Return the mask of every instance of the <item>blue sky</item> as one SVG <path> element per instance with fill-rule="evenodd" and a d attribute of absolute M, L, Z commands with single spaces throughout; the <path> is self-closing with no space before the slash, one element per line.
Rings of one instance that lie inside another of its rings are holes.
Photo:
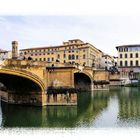
<path fill-rule="evenodd" d="M 0 16 L 0 34 L 1 38 L 0 43 L 1 49 L 10 50 L 11 48 L 11 41 L 16 39 L 19 43 L 19 49 L 25 48 L 36 47 L 55 45 L 60 45 L 64 41 L 71 39 L 80 39 L 84 41 L 84 42 L 88 42 L 92 44 L 99 49 L 111 55 L 117 55 L 117 50 L 116 52 L 115 46 L 119 45 L 130 44 L 140 44 L 140 16 L 77 16 L 79 15 L 72 16 L 66 15 L 68 16 L 51 16 L 53 15 L 47 16 L 27 16 Z"/>

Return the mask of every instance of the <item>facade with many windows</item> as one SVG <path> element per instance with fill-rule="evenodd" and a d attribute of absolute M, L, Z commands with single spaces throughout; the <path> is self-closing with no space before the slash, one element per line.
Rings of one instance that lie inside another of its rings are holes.
<path fill-rule="evenodd" d="M 35 61 L 55 62 L 65 63 L 76 64 L 87 66 L 93 67 L 92 66 L 98 67 L 102 56 L 102 52 L 95 47 L 89 43 L 85 43 L 79 39 L 75 39 L 73 40 L 68 40 L 67 42 L 63 42 L 63 44 L 58 46 L 53 46 L 41 47 L 24 49 L 20 50 L 20 57 L 24 57 L 26 59 L 30 58 L 34 60 Z"/>
<path fill-rule="evenodd" d="M 122 46 L 117 46 L 116 48 L 118 52 L 118 66 L 121 72 L 127 75 L 127 76 L 131 73 L 137 74 L 136 75 L 140 73 L 140 45 L 124 45 Z"/>

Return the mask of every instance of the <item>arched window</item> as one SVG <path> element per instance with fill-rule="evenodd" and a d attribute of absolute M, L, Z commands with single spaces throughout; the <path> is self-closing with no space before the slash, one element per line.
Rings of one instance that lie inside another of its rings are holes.
<path fill-rule="evenodd" d="M 72 59 L 75 59 L 74 53 L 72 56 Z"/>
<path fill-rule="evenodd" d="M 122 58 L 122 54 L 120 54 L 120 58 Z"/>
<path fill-rule="evenodd" d="M 130 58 L 134 57 L 133 56 L 132 52 L 131 54 L 130 52 Z"/>
<path fill-rule="evenodd" d="M 138 53 L 134 54 L 136 55 L 136 58 L 138 58 Z"/>
<path fill-rule="evenodd" d="M 138 66 L 139 66 L 139 64 L 138 60 L 136 60 L 135 65 Z"/>
<path fill-rule="evenodd" d="M 133 61 L 130 61 L 130 66 L 133 66 Z"/>
<path fill-rule="evenodd" d="M 125 54 L 125 58 L 127 58 L 127 54 Z"/>
<path fill-rule="evenodd" d="M 71 60 L 71 55 L 68 56 L 69 60 Z"/>
<path fill-rule="evenodd" d="M 128 62 L 126 60 L 125 62 L 125 66 L 128 66 Z"/>
<path fill-rule="evenodd" d="M 123 62 L 121 60 L 120 62 L 120 66 L 123 66 Z"/>

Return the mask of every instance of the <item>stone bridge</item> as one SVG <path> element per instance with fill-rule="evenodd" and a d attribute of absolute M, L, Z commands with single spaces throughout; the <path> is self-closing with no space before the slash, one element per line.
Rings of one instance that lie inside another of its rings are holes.
<path fill-rule="evenodd" d="M 68 64 L 52 63 L 41 62 L 25 60 L 13 60 L 11 59 L 4 61 L 0 68 L 0 83 L 1 83 L 5 86 L 8 93 L 7 98 L 9 102 L 14 103 L 16 99 L 20 101 L 17 95 L 21 95 L 20 97 L 26 102 L 30 102 L 26 100 L 30 100 L 31 103 L 37 105 L 42 105 L 40 106 L 46 105 L 47 99 L 47 88 L 50 87 L 68 87 L 79 88 L 83 90 L 92 90 L 97 89 L 97 85 L 93 82 L 96 81 L 109 81 L 109 74 L 107 71 L 103 70 L 93 70 L 92 68 L 79 66 L 72 65 Z M 13 95 L 15 99 L 13 101 Z"/>

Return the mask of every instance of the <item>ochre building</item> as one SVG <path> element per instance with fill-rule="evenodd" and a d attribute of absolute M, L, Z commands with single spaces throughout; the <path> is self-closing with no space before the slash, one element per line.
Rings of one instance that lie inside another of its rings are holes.
<path fill-rule="evenodd" d="M 77 64 L 92 67 L 99 67 L 102 55 L 102 51 L 101 51 L 89 43 L 85 43 L 79 39 L 75 39 L 73 40 L 68 40 L 67 42 L 63 42 L 63 44 L 58 46 L 53 46 L 41 47 L 24 49 L 20 50 L 20 56 L 24 57 L 26 59 L 32 59 L 36 61 L 54 62 L 67 63 L 73 64 Z"/>

